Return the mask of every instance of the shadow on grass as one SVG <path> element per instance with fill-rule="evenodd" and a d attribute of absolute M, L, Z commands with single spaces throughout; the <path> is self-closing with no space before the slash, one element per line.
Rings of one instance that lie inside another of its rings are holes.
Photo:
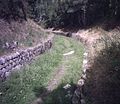
<path fill-rule="evenodd" d="M 102 45 L 105 44 L 105 47 L 101 50 L 96 52 L 98 55 L 95 57 L 93 62 L 91 62 L 91 66 L 89 70 L 86 74 L 87 74 L 87 78 L 85 82 L 85 89 L 88 100 L 89 104 L 120 104 L 120 45 L 119 36 L 110 38 L 111 37 L 106 36 L 106 38 L 103 38 L 101 41 Z"/>
<path fill-rule="evenodd" d="M 77 86 L 72 82 L 70 84 L 66 84 L 64 83 L 60 84 L 57 88 L 52 91 L 48 91 L 45 87 L 37 87 L 36 89 L 36 86 L 33 90 L 33 91 L 38 99 L 40 98 L 40 100 L 41 98 L 43 103 L 42 104 L 64 104 L 72 104 L 72 100 L 75 89 L 76 91 Z M 40 101 L 39 103 L 39 101 L 38 100 L 37 104 L 41 104 Z"/>

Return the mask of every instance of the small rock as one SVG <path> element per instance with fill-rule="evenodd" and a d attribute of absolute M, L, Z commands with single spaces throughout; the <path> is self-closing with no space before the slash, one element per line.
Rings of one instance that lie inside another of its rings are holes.
<path fill-rule="evenodd" d="M 0 65 L 0 71 L 3 67 L 3 65 Z"/>
<path fill-rule="evenodd" d="M 83 64 L 87 64 L 87 62 L 89 61 L 85 60 L 84 59 Z"/>
<path fill-rule="evenodd" d="M 84 79 L 88 78 L 87 77 L 86 74 L 83 74 L 82 77 Z"/>
<path fill-rule="evenodd" d="M 3 72 L 2 71 L 1 69 L 0 71 L 0 76 L 1 76 Z"/>
<path fill-rule="evenodd" d="M 7 41 L 5 44 L 5 48 L 9 48 L 10 46 L 10 45 Z"/>
<path fill-rule="evenodd" d="M 18 52 L 15 53 L 19 56 L 21 54 Z"/>
<path fill-rule="evenodd" d="M 6 77 L 10 76 L 10 72 L 6 72 L 5 75 Z"/>
<path fill-rule="evenodd" d="M 71 51 L 62 55 L 65 56 L 71 55 L 75 53 L 75 51 Z"/>
<path fill-rule="evenodd" d="M 85 68 L 83 67 L 84 68 L 83 71 L 85 73 L 86 73 L 86 69 L 87 70 L 85 66 Z"/>
<path fill-rule="evenodd" d="M 4 67 L 2 70 L 3 73 L 7 72 L 7 71 Z"/>
<path fill-rule="evenodd" d="M 82 55 L 87 56 L 88 56 L 88 53 L 86 52 Z"/>
<path fill-rule="evenodd" d="M 0 76 L 2 79 L 3 80 L 5 80 L 6 76 L 5 78 L 5 73 L 1 73 L 3 74 Z"/>
<path fill-rule="evenodd" d="M 62 88 L 67 89 L 68 89 L 72 86 L 69 84 L 66 85 Z"/>
<path fill-rule="evenodd" d="M 0 58 L 0 65 L 3 65 L 5 62 L 5 58 Z"/>
<path fill-rule="evenodd" d="M 84 84 L 84 79 L 80 79 L 78 82 L 79 87 L 80 86 L 83 86 Z"/>
<path fill-rule="evenodd" d="M 86 104 L 84 99 L 81 99 L 81 104 Z"/>
<path fill-rule="evenodd" d="M 1 95 L 4 93 L 0 92 L 0 96 Z"/>

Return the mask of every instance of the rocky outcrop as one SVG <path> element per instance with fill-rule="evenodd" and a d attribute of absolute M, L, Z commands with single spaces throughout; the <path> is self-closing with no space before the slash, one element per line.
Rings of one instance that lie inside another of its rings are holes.
<path fill-rule="evenodd" d="M 16 52 L 11 54 L 12 55 L 8 55 L 6 56 L 0 57 L 0 78 L 1 80 L 5 80 L 7 76 L 8 77 L 11 73 L 12 71 L 17 69 L 21 67 L 19 66 L 21 66 L 29 62 L 37 56 L 43 53 L 49 49 L 51 48 L 52 44 L 52 42 L 53 36 L 50 37 L 46 40 L 36 46 L 23 50 L 20 50 Z"/>

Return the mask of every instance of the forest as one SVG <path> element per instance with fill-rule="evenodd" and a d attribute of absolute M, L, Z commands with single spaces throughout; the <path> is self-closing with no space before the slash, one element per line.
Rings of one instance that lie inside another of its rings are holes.
<path fill-rule="evenodd" d="M 78 26 L 83 27 L 91 25 L 103 20 L 108 19 L 110 20 L 113 19 L 117 21 L 119 20 L 120 14 L 120 1 L 118 0 L 54 0 L 56 1 L 52 0 L 1 0 L 0 3 L 0 13 L 1 13 L 0 17 L 6 19 L 14 18 L 12 19 L 21 18 L 27 20 L 27 18 L 31 18 L 39 24 L 43 24 L 44 27 L 59 27 L 74 26 Z"/>

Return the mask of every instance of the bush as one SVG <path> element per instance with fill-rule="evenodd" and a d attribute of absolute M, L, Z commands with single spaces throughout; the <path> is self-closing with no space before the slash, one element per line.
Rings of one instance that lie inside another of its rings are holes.
<path fill-rule="evenodd" d="M 87 72 L 87 79 L 85 83 L 86 94 L 86 98 L 90 104 L 120 104 L 120 99 L 119 101 L 120 95 L 120 60 L 120 39 L 119 35 L 116 35 L 111 37 L 106 36 L 100 40 L 98 42 L 96 46 L 95 44 L 95 53 L 97 53 L 96 57 L 95 55 L 93 62 L 91 59 L 91 66 L 89 70 Z M 98 47 L 102 47 L 101 49 Z"/>

